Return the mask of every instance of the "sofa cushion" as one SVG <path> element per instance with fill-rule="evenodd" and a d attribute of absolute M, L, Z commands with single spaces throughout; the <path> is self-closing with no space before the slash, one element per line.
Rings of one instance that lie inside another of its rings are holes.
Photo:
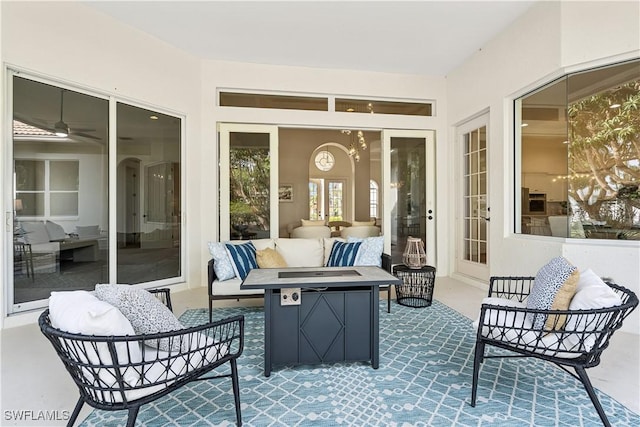
<path fill-rule="evenodd" d="M 223 242 L 208 242 L 209 251 L 214 261 L 213 265 L 214 271 L 218 280 L 222 281 L 231 279 L 235 277 L 235 271 L 225 245 Z"/>
<path fill-rule="evenodd" d="M 307 220 L 303 219 L 302 218 L 301 223 L 303 227 L 308 226 L 325 226 L 327 225 L 325 221 L 326 220 Z"/>
<path fill-rule="evenodd" d="M 264 289 L 239 289 L 242 282 L 239 278 L 234 278 L 229 280 L 219 282 L 221 281 L 214 281 L 212 288 L 212 295 L 247 295 L 260 294 L 264 293 Z"/>
<path fill-rule="evenodd" d="M 45 225 L 50 241 L 57 241 L 64 240 L 67 236 L 62 226 L 54 222 L 47 220 Z"/>
<path fill-rule="evenodd" d="M 257 250 L 261 250 L 267 248 L 275 249 L 275 243 L 274 239 L 266 238 L 262 239 L 254 239 L 250 241 L 254 246 Z M 224 244 L 231 244 L 236 245 L 245 244 L 249 241 L 245 240 L 233 240 L 229 241 L 225 241 Z"/>
<path fill-rule="evenodd" d="M 331 267 L 346 266 L 353 266 L 357 254 L 363 242 L 334 242 L 330 256 L 327 262 L 327 266 Z"/>
<path fill-rule="evenodd" d="M 46 229 L 45 223 L 41 221 L 35 221 L 31 222 L 23 222 L 22 227 L 25 233 L 24 238 L 26 242 L 31 244 L 50 243 L 49 235 Z"/>
<path fill-rule="evenodd" d="M 225 245 L 233 266 L 236 276 L 242 280 L 244 280 L 251 269 L 258 268 L 256 257 L 256 249 L 252 242 L 249 241 L 241 244 L 234 244 L 226 243 Z"/>
<path fill-rule="evenodd" d="M 256 252 L 257 263 L 260 268 L 283 268 L 287 267 L 286 261 L 283 258 L 278 252 L 273 249 L 269 248 L 265 248 Z"/>
<path fill-rule="evenodd" d="M 76 232 L 78 235 L 79 239 L 92 239 L 100 237 L 101 233 L 98 225 L 91 225 L 89 226 L 76 226 Z"/>
<path fill-rule="evenodd" d="M 352 226 L 374 226 L 376 222 L 374 218 L 373 220 L 363 221 L 354 221 L 352 222 Z"/>
<path fill-rule="evenodd" d="M 136 334 L 149 334 L 183 329 L 184 327 L 170 310 L 159 300 L 149 292 L 143 289 L 127 285 L 97 284 L 95 288 L 95 293 L 98 298 L 111 304 L 118 308 L 131 323 Z M 180 351 L 180 345 L 178 340 L 172 341 L 168 339 L 146 341 L 146 344 L 164 351 Z"/>
<path fill-rule="evenodd" d="M 534 284 L 527 300 L 527 308 L 531 309 L 546 310 L 565 310 L 569 308 L 570 301 L 576 291 L 579 276 L 579 272 L 576 267 L 572 265 L 563 257 L 555 257 L 542 267 L 535 276 Z M 567 316 L 547 316 L 543 314 L 529 313 L 529 319 L 533 325 L 534 329 L 544 329 L 548 331 L 562 329 Z"/>
<path fill-rule="evenodd" d="M 348 237 L 347 242 L 363 242 L 356 256 L 354 263 L 355 266 L 376 266 L 381 267 L 382 263 L 382 257 L 384 241 L 384 236 L 380 236 L 376 237 L 370 237 L 364 238 L 352 237 Z"/>
<path fill-rule="evenodd" d="M 284 259 L 288 267 L 323 267 L 324 255 L 323 239 L 319 238 L 311 239 L 281 238 L 276 240 L 276 250 Z"/>

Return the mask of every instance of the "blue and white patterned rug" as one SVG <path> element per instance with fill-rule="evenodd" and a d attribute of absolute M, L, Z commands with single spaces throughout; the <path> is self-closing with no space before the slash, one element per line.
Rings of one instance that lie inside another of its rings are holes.
<path fill-rule="evenodd" d="M 243 424 L 247 426 L 428 426 L 600 426 L 601 422 L 581 383 L 554 365 L 534 359 L 486 359 L 481 369 L 476 408 L 469 406 L 475 334 L 470 320 L 435 300 L 430 308 L 416 309 L 393 305 L 391 314 L 386 313 L 386 301 L 380 301 L 380 368 L 375 370 L 365 363 L 348 363 L 275 369 L 267 379 L 263 374 L 263 308 L 219 308 L 214 311 L 216 319 L 242 313 L 245 317 L 245 349 L 239 361 L 239 375 Z M 141 407 L 136 426 L 235 426 L 235 414 L 230 379 L 194 382 L 154 403 Z M 618 426 L 640 426 L 640 416 L 599 391 L 598 396 L 612 424 Z M 94 410 L 84 422 L 83 426 L 120 426 L 126 423 L 127 411 L 111 412 Z M 188 310 L 180 319 L 187 326 L 207 321 L 207 309 Z"/>

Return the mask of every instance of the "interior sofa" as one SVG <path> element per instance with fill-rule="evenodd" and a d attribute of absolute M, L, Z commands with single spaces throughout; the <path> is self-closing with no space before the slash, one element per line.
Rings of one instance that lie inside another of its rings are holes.
<path fill-rule="evenodd" d="M 32 255 L 34 259 L 34 271 L 44 273 L 50 273 L 59 271 L 59 262 L 61 258 L 67 257 L 74 262 L 89 262 L 98 260 L 101 244 L 107 240 L 101 233 L 98 226 L 77 226 L 74 235 L 67 234 L 61 225 L 51 221 L 25 221 L 20 223 L 20 230 L 15 237 L 24 243 L 30 245 Z"/>
<path fill-rule="evenodd" d="M 268 248 L 274 250 L 280 255 L 288 267 L 319 267 L 326 266 L 329 259 L 334 242 L 347 242 L 344 238 L 283 238 L 251 240 L 257 252 Z M 208 263 L 208 282 L 209 310 L 211 314 L 213 301 L 218 300 L 263 297 L 264 290 L 240 290 L 241 279 L 237 276 L 226 280 L 220 280 L 217 275 L 215 266 L 216 258 L 214 246 L 219 244 L 210 241 L 209 248 L 213 256 Z M 390 272 L 391 268 L 391 257 L 387 254 L 382 253 L 382 235 L 374 242 L 379 251 L 379 258 L 375 264 Z M 248 241 L 232 241 L 227 243 L 237 245 Z M 359 265 L 375 265 L 370 261 Z M 318 228 L 316 227 L 302 227 L 306 228 Z"/>

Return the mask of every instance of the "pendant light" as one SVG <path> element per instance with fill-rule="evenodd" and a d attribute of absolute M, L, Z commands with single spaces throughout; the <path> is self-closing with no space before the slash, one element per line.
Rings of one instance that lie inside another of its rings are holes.
<path fill-rule="evenodd" d="M 69 133 L 69 127 L 63 120 L 63 101 L 64 89 L 61 89 L 60 121 L 55 124 L 54 127 L 54 131 L 57 137 L 68 137 Z"/>

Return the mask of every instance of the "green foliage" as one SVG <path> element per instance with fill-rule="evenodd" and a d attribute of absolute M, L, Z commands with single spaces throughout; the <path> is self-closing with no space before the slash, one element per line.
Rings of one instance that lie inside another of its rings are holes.
<path fill-rule="evenodd" d="M 231 148 L 230 153 L 230 208 L 232 224 L 250 224 L 266 230 L 269 226 L 270 216 L 269 211 L 270 203 L 269 199 L 270 169 L 269 153 L 268 149 L 256 148 Z"/>
<path fill-rule="evenodd" d="M 568 108 L 569 126 L 569 195 L 591 219 L 613 223 L 621 227 L 630 227 L 640 208 L 640 195 L 637 190 L 640 178 L 640 80 L 636 80 L 593 95 L 570 104 Z"/>

